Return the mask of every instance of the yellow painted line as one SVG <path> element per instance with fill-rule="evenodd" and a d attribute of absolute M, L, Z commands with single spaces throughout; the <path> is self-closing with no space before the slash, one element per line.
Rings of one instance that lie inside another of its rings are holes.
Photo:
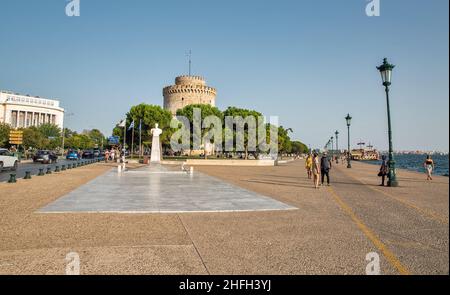
<path fill-rule="evenodd" d="M 423 209 L 417 206 L 394 195 L 377 188 L 375 188 L 364 182 L 345 172 L 341 170 L 342 173 L 365 185 L 370 189 L 374 191 L 378 192 L 399 202 L 406 206 L 416 210 L 417 211 L 426 217 L 436 221 L 445 225 L 448 225 L 449 223 L 448 219 L 441 215 L 430 210 Z"/>
<path fill-rule="evenodd" d="M 361 219 L 358 218 L 354 212 L 339 196 L 332 188 L 328 188 L 335 200 L 341 208 L 352 220 L 363 233 L 376 247 L 386 258 L 389 263 L 402 275 L 409 275 L 411 274 L 407 268 L 403 265 L 393 252 L 391 252 L 383 242 L 363 223 Z"/>

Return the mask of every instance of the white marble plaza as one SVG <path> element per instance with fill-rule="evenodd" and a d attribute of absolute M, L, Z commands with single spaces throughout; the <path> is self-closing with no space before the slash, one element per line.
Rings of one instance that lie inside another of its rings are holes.
<path fill-rule="evenodd" d="M 168 213 L 202 212 L 264 211 L 277 210 L 289 210 L 297 208 L 285 204 L 268 197 L 238 187 L 198 172 L 191 174 L 181 171 L 171 171 L 160 165 L 154 165 L 147 167 L 128 171 L 124 173 L 119 173 L 114 169 L 71 192 L 38 211 L 42 213 L 84 212 L 95 213 Z"/>

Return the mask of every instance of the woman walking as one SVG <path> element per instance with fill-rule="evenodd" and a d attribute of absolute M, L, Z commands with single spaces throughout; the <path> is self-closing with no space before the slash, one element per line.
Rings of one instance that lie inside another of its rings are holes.
<path fill-rule="evenodd" d="M 317 153 L 314 153 L 313 160 L 312 171 L 314 178 L 314 184 L 316 189 L 320 188 L 319 187 L 320 173 L 321 169 L 320 166 L 320 162 L 319 157 Z"/>
<path fill-rule="evenodd" d="M 432 174 L 435 167 L 434 161 L 432 159 L 430 155 L 427 155 L 427 157 L 424 163 L 424 167 L 426 170 L 427 176 L 427 180 L 432 180 Z"/>
<path fill-rule="evenodd" d="M 385 154 L 384 156 L 383 154 L 382 158 L 382 162 L 380 168 L 380 170 L 378 174 L 379 177 L 382 177 L 382 184 L 381 182 L 380 186 L 385 186 L 385 180 L 386 176 L 388 173 L 388 167 Z"/>
<path fill-rule="evenodd" d="M 311 154 L 308 154 L 307 159 L 306 157 L 305 167 L 307 171 L 308 180 L 309 179 L 313 178 L 312 177 L 312 170 L 313 162 L 313 158 Z"/>

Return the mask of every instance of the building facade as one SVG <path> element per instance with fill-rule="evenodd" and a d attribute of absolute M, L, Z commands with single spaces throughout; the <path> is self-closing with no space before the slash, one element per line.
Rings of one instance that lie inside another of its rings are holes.
<path fill-rule="evenodd" d="M 215 106 L 217 93 L 215 88 L 210 87 L 206 85 L 206 81 L 200 76 L 180 76 L 175 78 L 175 85 L 168 86 L 163 89 L 164 105 L 164 109 L 169 110 L 174 115 L 176 115 L 176 111 L 183 108 L 188 105 L 197 104 L 207 104 Z"/>
<path fill-rule="evenodd" d="M 48 123 L 54 124 L 63 129 L 64 115 L 64 109 L 60 107 L 59 101 L 57 100 L 43 98 L 36 96 L 22 95 L 8 91 L 0 91 L 0 122 L 10 124 L 12 128 L 25 128 L 33 126 L 37 126 Z"/>

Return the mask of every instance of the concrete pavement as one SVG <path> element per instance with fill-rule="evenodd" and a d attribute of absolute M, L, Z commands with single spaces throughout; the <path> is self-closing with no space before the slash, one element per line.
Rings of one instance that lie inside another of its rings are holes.
<path fill-rule="evenodd" d="M 152 165 L 148 167 L 143 167 L 120 173 L 115 169 L 80 187 L 38 211 L 44 213 L 92 212 L 113 213 L 172 213 L 195 212 L 225 212 L 281 210 L 290 210 L 297 209 L 270 198 L 232 185 L 201 173 L 189 173 L 179 170 L 170 170 L 160 165 Z"/>
<path fill-rule="evenodd" d="M 398 171 L 401 187 L 393 189 L 377 187 L 377 167 L 358 163 L 349 171 L 343 165 L 332 170 L 333 185 L 316 190 L 306 176 L 303 160 L 291 163 L 275 167 L 200 167 L 202 172 L 253 192 L 269 197 L 299 209 L 285 211 L 163 214 L 87 214 L 83 213 L 55 214 L 36 213 L 38 210 L 108 171 L 111 167 L 101 163 L 77 169 L 13 184 L 0 183 L 0 274 L 30 273 L 39 274 L 63 274 L 66 267 L 65 256 L 70 250 L 80 254 L 81 274 L 304 274 L 364 274 L 367 266 L 366 254 L 375 251 L 381 258 L 381 274 L 448 274 L 448 178 L 436 177 L 433 183 L 426 183 L 422 174 Z M 36 183 L 46 186 L 57 183 L 52 190 L 43 193 Z"/>

